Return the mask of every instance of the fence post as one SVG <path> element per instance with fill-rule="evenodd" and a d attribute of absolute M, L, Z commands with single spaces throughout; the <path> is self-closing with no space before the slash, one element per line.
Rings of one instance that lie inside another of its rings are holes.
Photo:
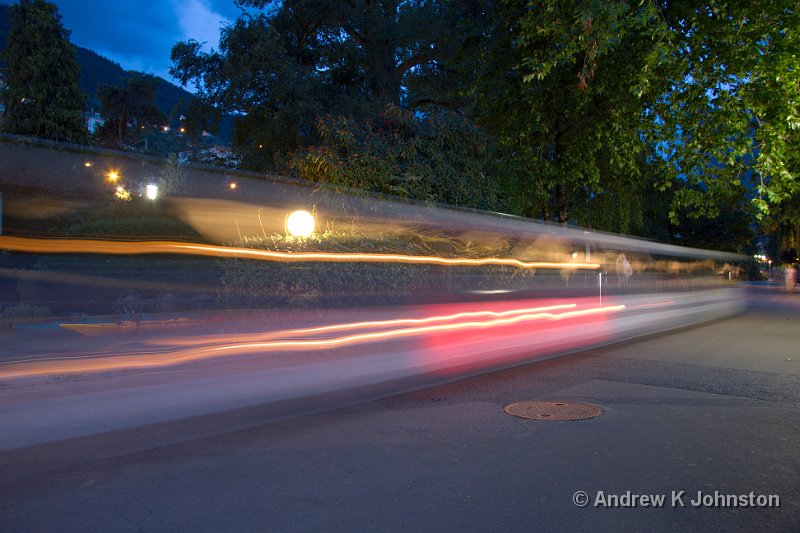
<path fill-rule="evenodd" d="M 603 279 L 603 275 L 602 271 L 598 273 L 598 277 L 599 295 L 599 305 L 602 306 L 602 293 L 603 285 L 602 281 Z"/>

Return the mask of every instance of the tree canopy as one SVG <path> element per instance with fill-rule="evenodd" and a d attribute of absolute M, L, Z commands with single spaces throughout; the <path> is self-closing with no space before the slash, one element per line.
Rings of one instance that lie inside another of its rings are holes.
<path fill-rule="evenodd" d="M 146 75 L 135 75 L 127 78 L 123 87 L 107 85 L 102 85 L 98 88 L 97 95 L 101 105 L 101 111 L 107 122 L 99 129 L 98 136 L 102 139 L 120 146 L 125 142 L 136 140 L 141 137 L 141 130 L 149 130 L 153 128 L 158 128 L 164 124 L 165 118 L 155 104 L 154 97 L 158 81 L 154 76 Z"/>
<path fill-rule="evenodd" d="M 75 59 L 75 50 L 69 39 L 70 32 L 63 27 L 56 6 L 42 0 L 21 0 L 18 4 L 11 6 L 11 16 L 6 53 L 8 72 L 5 98 L 6 108 L 3 121 L 3 129 L 11 133 L 34 136 L 56 140 L 83 142 L 87 140 L 86 127 L 83 120 L 84 99 L 79 86 L 79 69 Z"/>
<path fill-rule="evenodd" d="M 386 103 L 405 104 L 409 100 L 408 90 L 421 65 L 435 62 L 439 54 L 440 27 L 437 2 L 409 2 L 400 0 L 339 2 L 324 0 L 293 0 L 281 2 L 243 0 L 238 2 L 243 7 L 264 9 L 258 14 L 244 14 L 232 25 L 223 29 L 218 51 L 204 52 L 201 43 L 191 40 L 176 45 L 172 50 L 173 74 L 184 83 L 195 81 L 201 95 L 223 111 L 240 114 L 234 139 L 253 168 L 271 166 L 274 153 L 312 144 L 319 140 L 314 124 L 319 115 L 336 114 L 362 119 L 383 109 Z"/>
<path fill-rule="evenodd" d="M 755 3 L 738 0 L 715 2 L 693 0 L 685 2 L 670 2 L 661 12 L 663 22 L 671 32 L 669 47 L 659 65 L 662 70 L 660 74 L 668 83 L 643 113 L 650 127 L 644 130 L 649 140 L 661 145 L 676 174 L 696 187 L 685 188 L 679 195 L 681 202 L 707 214 L 716 214 L 716 200 L 739 196 L 743 187 L 754 191 L 753 204 L 761 216 L 798 193 L 797 164 L 800 118 L 800 64 L 798 59 L 800 18 L 796 2 L 789 0 Z"/>
<path fill-rule="evenodd" d="M 235 141 L 250 168 L 266 168 L 278 163 L 309 178 L 384 191 L 403 190 L 408 166 L 393 156 L 387 142 L 399 149 L 406 142 L 432 162 L 446 160 L 449 152 L 426 127 L 452 112 L 490 142 L 464 172 L 492 183 L 485 191 L 493 204 L 526 216 L 622 232 L 664 235 L 679 242 L 696 241 L 696 220 L 726 221 L 730 243 L 746 241 L 753 216 L 772 217 L 777 225 L 789 223 L 800 191 L 797 178 L 800 118 L 800 20 L 794 0 L 754 3 L 744 0 L 503 0 L 288 1 L 237 0 L 244 9 L 236 22 L 223 30 L 218 51 L 205 52 L 196 40 L 176 44 L 172 53 L 174 74 L 185 83 L 194 82 L 207 103 L 222 111 L 238 113 Z M 389 104 L 403 110 L 407 136 L 379 127 Z M 438 200 L 463 204 L 470 179 L 436 184 L 462 189 L 433 194 Z M 653 206 L 667 212 L 658 215 L 662 230 L 654 231 Z"/>

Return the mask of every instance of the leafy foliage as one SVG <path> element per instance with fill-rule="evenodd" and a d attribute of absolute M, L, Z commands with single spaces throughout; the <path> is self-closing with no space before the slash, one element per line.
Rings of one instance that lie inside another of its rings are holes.
<path fill-rule="evenodd" d="M 766 7 L 745 2 L 551 1 L 537 2 L 506 2 L 493 11 L 488 3 L 462 40 L 469 46 L 464 56 L 487 58 L 474 72 L 477 83 L 469 91 L 481 105 L 478 119 L 498 135 L 507 155 L 504 163 L 522 200 L 519 207 L 526 214 L 550 219 L 554 210 L 560 222 L 572 221 L 599 228 L 638 233 L 651 223 L 644 219 L 653 188 L 671 198 L 668 225 L 676 227 L 686 222 L 685 216 L 715 219 L 726 206 L 735 206 L 745 221 L 751 210 L 740 200 L 749 196 L 762 214 L 794 194 L 797 145 L 798 68 L 791 55 L 797 51 L 797 9 L 781 0 Z"/>
<path fill-rule="evenodd" d="M 12 6 L 6 58 L 8 63 L 7 89 L 4 97 L 6 108 L 3 121 L 3 129 L 7 132 L 56 140 L 76 142 L 86 142 L 87 138 L 85 125 L 81 114 L 84 108 L 84 98 L 78 85 L 79 69 L 75 59 L 75 50 L 69 39 L 70 33 L 62 25 L 56 6 L 42 0 L 20 0 L 19 4 Z"/>
<path fill-rule="evenodd" d="M 146 75 L 136 75 L 128 78 L 124 87 L 120 87 L 104 85 L 98 89 L 98 97 L 101 103 L 101 109 L 106 121 L 98 133 L 99 138 L 120 146 L 131 140 L 140 138 L 141 130 L 157 129 L 164 123 L 165 118 L 154 103 L 154 97 L 157 84 L 157 80 L 154 76 Z"/>
<path fill-rule="evenodd" d="M 222 111 L 239 114 L 234 137 L 235 144 L 245 155 L 244 163 L 248 168 L 261 169 L 272 167 L 274 153 L 289 151 L 317 142 L 315 123 L 317 117 L 329 114 L 351 116 L 359 120 L 383 108 L 386 103 L 399 104 L 409 98 L 405 93 L 422 64 L 433 64 L 441 55 L 436 43 L 441 39 L 437 2 L 402 2 L 398 0 L 341 2 L 322 0 L 295 0 L 280 2 L 246 0 L 238 2 L 241 6 L 262 11 L 243 15 L 232 25 L 223 29 L 218 52 L 205 53 L 198 42 L 191 40 L 174 45 L 172 74 L 184 83 L 194 81 L 203 97 Z"/>
<path fill-rule="evenodd" d="M 767 251 L 770 257 L 780 258 L 781 262 L 796 263 L 800 262 L 800 195 L 793 195 L 790 199 L 770 211 L 770 215 L 763 220 L 762 224 L 766 231 L 772 238 Z"/>
<path fill-rule="evenodd" d="M 758 4 L 743 0 L 688 0 L 674 3 L 657 0 L 473 0 L 415 1 L 239 0 L 247 11 L 223 33 L 218 52 L 206 53 L 192 40 L 173 47 L 173 72 L 184 82 L 197 82 L 205 99 L 219 110 L 239 113 L 236 138 L 249 168 L 270 168 L 277 153 L 279 164 L 311 180 L 480 207 L 495 205 L 522 215 L 616 231 L 701 242 L 690 226 L 728 228 L 725 242 L 707 242 L 730 250 L 744 243 L 753 214 L 792 224 L 789 206 L 798 198 L 798 132 L 800 128 L 800 71 L 797 67 L 799 15 L 794 0 Z M 487 148 L 458 166 L 452 154 L 473 154 L 470 138 L 459 125 L 445 145 L 413 123 L 418 115 L 435 122 L 446 116 L 445 109 L 483 130 Z M 406 109 L 411 118 L 395 130 L 381 128 L 387 103 Z"/>
<path fill-rule="evenodd" d="M 718 205 L 738 196 L 741 185 L 755 190 L 753 202 L 761 215 L 798 193 L 798 129 L 800 125 L 800 76 L 796 55 L 800 47 L 800 13 L 795 2 L 787 0 L 756 4 L 739 0 L 724 2 L 692 1 L 669 4 L 662 12 L 664 24 L 680 38 L 672 41 L 669 55 L 662 61 L 659 75 L 670 83 L 644 115 L 649 119 L 648 138 L 665 145 L 675 173 L 691 185 L 678 197 L 682 204 L 706 215 L 716 216 Z"/>
<path fill-rule="evenodd" d="M 184 170 L 179 161 L 177 154 L 172 151 L 167 157 L 159 184 L 159 192 L 165 196 L 170 196 L 182 192 L 184 187 L 185 177 Z"/>
<path fill-rule="evenodd" d="M 447 112 L 434 112 L 423 118 L 389 103 L 384 111 L 372 119 L 358 122 L 351 118 L 327 116 L 318 118 L 316 126 L 322 144 L 294 151 L 282 160 L 282 166 L 309 180 L 438 203 L 487 209 L 498 209 L 498 191 L 493 182 L 484 174 L 490 150 L 490 139 L 481 131 L 457 115 Z"/>
<path fill-rule="evenodd" d="M 466 89 L 478 103 L 477 119 L 499 137 L 504 154 L 502 173 L 510 177 L 506 187 L 519 193 L 518 209 L 528 216 L 576 222 L 604 229 L 628 231 L 641 219 L 640 205 L 646 178 L 643 171 L 650 151 L 640 138 L 642 76 L 654 63 L 652 51 L 659 38 L 649 19 L 654 10 L 648 3 L 560 1 L 547 1 L 529 5 L 519 2 L 505 2 L 500 9 L 492 9 L 487 1 L 481 22 L 468 28 L 466 57 L 479 55 L 487 59 L 474 71 L 476 82 Z"/>
<path fill-rule="evenodd" d="M 199 98 L 192 98 L 187 106 L 183 123 L 186 135 L 196 142 L 200 141 L 204 131 L 210 132 L 219 130 L 221 119 L 221 115 L 218 110 L 211 104 L 206 101 Z"/>

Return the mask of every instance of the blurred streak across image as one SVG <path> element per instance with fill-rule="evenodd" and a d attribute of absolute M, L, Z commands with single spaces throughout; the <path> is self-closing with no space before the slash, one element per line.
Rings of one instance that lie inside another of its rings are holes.
<path fill-rule="evenodd" d="M 368 387 L 373 396 L 525 363 L 737 313 L 743 305 L 738 282 L 738 255 L 686 248 L 491 213 L 453 209 L 310 187 L 284 178 L 237 175 L 234 189 L 208 169 L 189 172 L 195 185 L 166 197 L 135 184 L 134 170 L 120 170 L 111 184 L 106 169 L 125 165 L 98 159 L 93 165 L 63 163 L 77 185 L 70 189 L 21 187 L 4 175 L 4 224 L 0 247 L 0 440 L 8 448 L 250 406 Z M 134 193 L 120 199 L 117 187 Z M 82 155 L 61 153 L 63 160 Z"/>

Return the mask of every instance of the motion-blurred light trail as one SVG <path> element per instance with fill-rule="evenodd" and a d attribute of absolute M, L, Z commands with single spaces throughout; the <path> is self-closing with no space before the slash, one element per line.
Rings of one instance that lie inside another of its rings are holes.
<path fill-rule="evenodd" d="M 54 374 L 71 374 L 165 367 L 196 361 L 231 355 L 237 352 L 259 353 L 283 351 L 303 351 L 320 350 L 406 337 L 419 336 L 438 333 L 494 328 L 541 320 L 555 321 L 616 312 L 625 309 L 625 305 L 616 305 L 561 312 L 557 314 L 546 312 L 529 312 L 482 321 L 472 320 L 432 325 L 401 328 L 365 333 L 359 333 L 324 339 L 277 340 L 264 342 L 232 342 L 210 346 L 191 347 L 158 353 L 119 354 L 87 358 L 64 358 L 7 363 L 0 365 L 0 379 L 27 377 Z M 340 326 L 354 327 L 355 323 Z M 492 317 L 493 312 L 482 312 Z M 429 317 L 441 320 L 442 317 Z M 479 312 L 463 314 L 473 315 Z"/>
<path fill-rule="evenodd" d="M 541 320 L 561 320 L 569 318 L 619 311 L 625 309 L 625 305 L 618 305 L 573 311 L 556 314 L 547 312 L 529 313 L 507 318 L 499 318 L 486 321 L 472 321 L 397 329 L 379 332 L 355 334 L 331 339 L 282 341 L 255 343 L 243 343 L 212 348 L 213 351 L 246 350 L 255 348 L 264 349 L 282 348 L 301 349 L 314 349 L 334 347 L 356 343 L 390 339 L 396 337 L 470 329 L 480 329 L 511 325 L 526 321 Z"/>
<path fill-rule="evenodd" d="M 337 331 L 378 329 L 394 326 L 429 324 L 439 322 L 445 322 L 467 318 L 486 317 L 498 318 L 517 315 L 576 308 L 576 303 L 512 309 L 503 311 L 482 310 L 467 311 L 445 315 L 439 315 L 422 318 L 404 318 L 384 320 L 350 322 L 305 328 L 298 328 L 245 334 L 241 333 L 234 334 L 238 343 L 248 342 L 253 343 L 277 339 L 289 339 L 300 336 L 312 336 Z M 218 346 L 225 343 L 223 339 L 230 336 L 211 335 L 202 337 L 177 337 L 157 338 L 146 341 L 148 346 L 152 346 L 154 350 L 142 350 L 137 355 L 148 355 L 169 353 L 168 347 L 193 345 L 194 348 Z M 36 360 L 40 362 L 90 359 L 124 354 L 93 354 L 91 355 L 67 356 L 41 359 Z M 108 323 L 109 326 L 120 326 L 136 330 L 136 322 L 128 320 L 115 323 Z M 24 359 L 0 362 L 0 366 L 24 363 L 30 361 Z M 60 324 L 60 326 L 69 329 L 73 326 L 85 326 L 93 324 Z"/>
<path fill-rule="evenodd" d="M 242 342 L 259 342 L 279 338 L 286 338 L 361 329 L 376 329 L 394 326 L 418 325 L 452 321 L 468 318 L 487 317 L 499 318 L 517 315 L 576 308 L 578 304 L 571 303 L 545 306 L 496 311 L 487 310 L 467 311 L 446 315 L 442 315 L 419 318 L 404 318 L 384 320 L 351 322 L 306 328 L 291 329 L 262 333 L 241 334 L 236 337 Z M 163 346 L 190 342 L 191 339 L 181 338 L 177 339 L 168 338 L 164 339 L 155 339 L 151 344 Z"/>
<path fill-rule="evenodd" d="M 0 237 L 0 249 L 10 251 L 36 253 L 105 254 L 113 255 L 172 254 L 255 259 L 259 260 L 289 262 L 353 262 L 392 263 L 433 264 L 452 266 L 471 266 L 494 265 L 514 266 L 525 269 L 600 269 L 599 263 L 577 262 L 549 262 L 525 261 L 509 258 L 450 258 L 435 256 L 421 256 L 398 254 L 349 253 L 304 252 L 300 253 L 284 252 L 238 247 L 221 246 L 169 241 L 115 241 L 88 239 L 44 239 L 21 237 Z"/>

